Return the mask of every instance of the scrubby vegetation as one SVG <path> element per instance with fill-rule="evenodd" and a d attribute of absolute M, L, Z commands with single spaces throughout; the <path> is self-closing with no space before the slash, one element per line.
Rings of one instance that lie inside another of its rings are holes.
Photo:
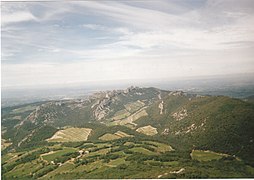
<path fill-rule="evenodd" d="M 186 94 L 182 92 L 174 92 L 164 91 L 153 88 L 132 88 L 125 92 L 121 91 L 110 96 L 110 92 L 104 98 L 108 101 L 103 101 L 103 96 L 95 97 L 85 101 L 81 100 L 50 101 L 5 108 L 2 109 L 2 148 L 2 179 L 56 179 L 105 178 L 221 178 L 254 177 L 253 134 L 254 124 L 254 104 L 237 99 L 220 96 L 201 96 Z M 95 110 L 107 112 L 100 121 L 95 115 Z M 106 102 L 99 107 L 100 102 Z M 136 115 L 142 112 L 142 116 Z"/>

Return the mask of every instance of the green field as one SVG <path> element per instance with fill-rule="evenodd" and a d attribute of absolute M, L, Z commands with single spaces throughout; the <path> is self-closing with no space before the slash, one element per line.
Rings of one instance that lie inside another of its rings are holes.
<path fill-rule="evenodd" d="M 123 158 L 117 158 L 119 159 L 111 160 L 108 164 L 107 162 L 107 166 L 114 167 L 115 167 L 121 164 L 125 164 L 130 163 L 125 161 L 125 157 L 121 157 Z"/>
<path fill-rule="evenodd" d="M 45 160 L 49 162 L 53 161 L 58 157 L 60 157 L 65 154 L 75 152 L 78 150 L 74 148 L 70 148 L 66 147 L 67 148 L 63 148 L 63 150 L 53 151 L 52 153 L 52 151 L 46 154 L 41 155 L 41 157 Z"/>
<path fill-rule="evenodd" d="M 228 156 L 225 154 L 221 154 L 214 152 L 210 151 L 194 150 L 193 150 L 191 154 L 192 159 L 200 161 L 205 161 L 218 160 L 222 158 L 223 157 Z"/>
<path fill-rule="evenodd" d="M 29 175 L 37 171 L 43 167 L 42 165 L 37 163 L 36 161 L 31 161 L 33 162 L 30 162 L 23 164 L 18 165 L 16 168 L 11 171 L 7 173 L 6 172 L 6 176 L 16 176 L 16 177 Z"/>
<path fill-rule="evenodd" d="M 47 175 L 42 178 L 43 179 L 47 179 L 56 175 L 57 174 L 67 172 L 75 168 L 74 164 L 69 162 L 68 162 L 64 163 L 64 164 L 53 171 L 49 172 Z"/>
<path fill-rule="evenodd" d="M 148 150 L 144 148 L 140 147 L 135 147 L 130 149 L 131 151 L 141 153 L 147 155 L 154 155 L 157 153 Z"/>

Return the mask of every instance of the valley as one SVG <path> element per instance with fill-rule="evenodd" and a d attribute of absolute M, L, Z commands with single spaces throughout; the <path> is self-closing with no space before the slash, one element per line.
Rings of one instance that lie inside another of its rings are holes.
<path fill-rule="evenodd" d="M 181 91 L 170 91 L 153 88 L 132 87 L 122 90 L 116 90 L 97 92 L 85 98 L 81 98 L 61 100 L 51 100 L 2 108 L 2 130 L 2 179 L 60 179 L 99 178 L 225 178 L 239 178 L 254 177 L 254 146 L 253 142 L 254 134 L 254 103 L 224 96 L 214 96 L 191 94 Z"/>

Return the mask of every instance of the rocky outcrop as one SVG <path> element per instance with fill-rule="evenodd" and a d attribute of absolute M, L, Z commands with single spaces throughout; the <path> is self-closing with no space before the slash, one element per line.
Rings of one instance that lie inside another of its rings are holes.
<path fill-rule="evenodd" d="M 188 116 L 187 110 L 183 108 L 181 110 L 172 114 L 173 118 L 177 120 L 178 121 L 182 120 L 183 119 Z"/>
<path fill-rule="evenodd" d="M 110 109 L 109 108 L 110 102 L 111 104 L 111 99 L 109 98 L 105 98 L 101 100 L 100 100 L 97 106 L 93 112 L 96 119 L 99 120 L 103 119 L 108 113 Z"/>
<path fill-rule="evenodd" d="M 173 91 L 169 93 L 169 96 L 186 96 L 187 94 L 185 92 L 181 91 Z"/>
<path fill-rule="evenodd" d="M 160 114 L 163 114 L 164 104 L 163 100 L 159 105 L 160 106 L 158 106 L 160 110 Z"/>
<path fill-rule="evenodd" d="M 110 104 L 115 101 L 116 101 L 116 96 L 121 94 L 125 95 L 131 92 L 132 91 L 137 89 L 139 87 L 135 87 L 131 86 L 125 90 L 120 90 L 106 91 L 98 93 L 95 94 L 95 97 L 100 97 L 100 99 L 95 102 L 91 107 L 93 109 L 94 109 L 93 113 L 95 118 L 98 120 L 101 120 L 105 118 L 108 114 L 110 110 Z"/>

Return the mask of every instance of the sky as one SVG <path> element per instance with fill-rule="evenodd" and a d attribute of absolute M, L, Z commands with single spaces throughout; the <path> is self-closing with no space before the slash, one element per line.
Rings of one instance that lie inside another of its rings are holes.
<path fill-rule="evenodd" d="M 177 79 L 186 77 L 246 73 L 254 73 L 254 0 L 170 0 L 166 1 L 156 0 L 147 1 L 59 1 L 35 2 L 31 1 L 23 2 L 1 2 L 1 82 L 2 88 L 30 87 L 80 83 L 112 81 L 114 82 L 127 81 L 166 79 Z"/>

